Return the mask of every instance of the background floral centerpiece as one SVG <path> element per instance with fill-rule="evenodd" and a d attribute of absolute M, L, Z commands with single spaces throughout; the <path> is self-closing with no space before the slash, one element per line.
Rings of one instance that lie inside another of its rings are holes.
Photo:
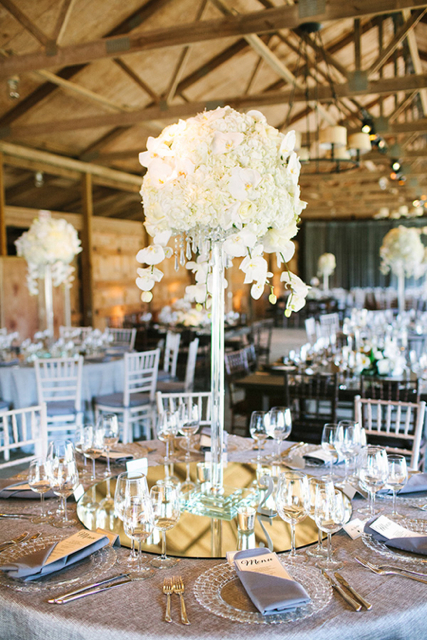
<path fill-rule="evenodd" d="M 380 251 L 381 264 L 380 268 L 383 274 L 391 272 L 397 276 L 398 280 L 398 305 L 401 312 L 405 310 L 405 294 L 404 290 L 405 276 L 409 277 L 417 273 L 424 258 L 424 246 L 421 241 L 418 229 L 402 226 L 392 229 L 385 235 Z"/>
<path fill-rule="evenodd" d="M 336 267 L 336 259 L 334 254 L 330 253 L 324 253 L 319 257 L 318 262 L 318 275 L 323 277 L 323 286 L 324 290 L 328 290 L 329 288 L 328 280 L 330 276 L 334 271 Z"/>
<path fill-rule="evenodd" d="M 53 219 L 48 211 L 40 211 L 39 217 L 34 220 L 29 230 L 23 234 L 16 242 L 18 256 L 24 257 L 28 266 L 27 283 L 31 295 L 38 295 L 38 279 L 45 278 L 45 267 L 50 265 L 52 272 L 52 282 L 54 286 L 64 285 L 71 286 L 73 278 L 74 267 L 70 264 L 76 255 L 82 251 L 81 244 L 75 228 L 64 219 Z"/>

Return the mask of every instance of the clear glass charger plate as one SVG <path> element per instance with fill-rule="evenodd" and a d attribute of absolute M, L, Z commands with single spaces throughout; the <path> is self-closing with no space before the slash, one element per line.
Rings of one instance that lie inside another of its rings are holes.
<path fill-rule="evenodd" d="M 115 550 L 108 546 L 95 552 L 85 559 L 73 565 L 66 569 L 36 580 L 28 582 L 10 577 L 0 570 L 0 585 L 19 591 L 28 592 L 47 590 L 80 582 L 84 579 L 84 583 L 91 583 L 107 572 L 115 565 L 117 558 Z M 17 545 L 1 553 L 0 565 L 12 562 L 26 554 L 38 551 L 65 538 L 57 534 L 44 537 L 33 541 L 27 545 Z"/>
<path fill-rule="evenodd" d="M 407 562 L 427 564 L 427 557 L 403 551 L 404 550 L 394 549 L 386 546 L 386 544 L 377 540 L 371 534 L 362 534 L 362 542 L 371 550 L 393 561 L 400 560 Z M 427 535 L 427 520 L 405 518 L 399 521 L 399 525 L 418 533 Z"/>
<path fill-rule="evenodd" d="M 279 556 L 282 563 L 290 575 L 304 587 L 311 599 L 310 603 L 290 611 L 264 616 L 255 608 L 246 593 L 236 573 L 235 569 L 225 562 L 210 569 L 198 577 L 194 586 L 194 593 L 197 600 L 202 606 L 215 615 L 238 622 L 253 624 L 278 624 L 292 622 L 313 616 L 327 606 L 332 596 L 332 587 L 316 568 L 289 565 Z"/>
<path fill-rule="evenodd" d="M 329 470 L 329 464 L 319 462 L 318 463 L 303 459 L 303 455 L 308 455 L 320 449 L 319 445 L 311 444 L 305 444 L 292 451 L 287 460 L 292 464 L 292 462 L 299 458 L 304 460 L 305 467 L 311 467 L 321 469 Z M 283 452 L 284 457 L 286 457 L 286 451 Z M 296 466 L 299 468 L 299 465 Z"/>
<path fill-rule="evenodd" d="M 396 495 L 396 501 L 397 505 L 412 507 L 422 507 L 427 504 L 427 494 L 425 491 L 423 495 L 419 494 L 410 494 Z M 379 500 L 392 501 L 392 494 L 383 494 L 377 493 L 376 496 Z"/>

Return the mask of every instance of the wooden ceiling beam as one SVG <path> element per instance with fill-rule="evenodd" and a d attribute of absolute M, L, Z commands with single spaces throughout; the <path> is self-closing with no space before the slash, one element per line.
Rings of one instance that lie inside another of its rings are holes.
<path fill-rule="evenodd" d="M 110 126 L 124 126 L 138 124 L 144 121 L 182 118 L 190 116 L 203 111 L 226 105 L 242 110 L 271 105 L 285 104 L 289 101 L 292 89 L 284 91 L 268 92 L 262 94 L 239 97 L 234 97 L 172 105 L 166 108 L 164 104 L 119 114 L 108 114 L 58 121 L 41 122 L 36 124 L 26 125 L 13 125 L 0 130 L 0 137 L 8 137 L 13 135 L 22 136 L 54 135 L 59 132 Z M 400 77 L 384 78 L 369 82 L 366 89 L 358 89 L 350 88 L 347 83 L 334 85 L 334 89 L 338 98 L 375 94 L 393 94 L 399 91 L 412 91 L 427 87 L 427 74 L 419 75 L 410 74 Z M 315 100 L 322 102 L 331 102 L 333 98 L 330 86 L 323 85 L 309 91 L 308 102 Z M 412 131 L 424 131 L 424 121 L 419 121 L 421 128 L 417 130 L 418 122 L 389 124 L 389 133 L 394 133 Z M 306 102 L 307 98 L 305 92 L 297 90 L 293 95 L 294 102 Z M 403 128 L 407 123 L 408 129 Z"/>
<path fill-rule="evenodd" d="M 0 75 L 4 77 L 33 70 L 52 68 L 85 63 L 100 59 L 126 54 L 175 46 L 182 46 L 216 39 L 274 32 L 281 28 L 290 29 L 297 27 L 306 20 L 300 17 L 298 5 L 289 5 L 216 20 L 209 20 L 186 24 L 134 34 L 124 37 L 105 38 L 60 48 L 55 55 L 50 56 L 43 52 L 36 52 L 11 57 L 0 64 Z M 360 0 L 356 3 L 343 2 L 339 0 L 331 0 L 321 13 L 311 16 L 311 20 L 330 21 L 376 14 L 386 14 L 404 10 L 425 7 L 425 3 L 418 0 Z"/>
<path fill-rule="evenodd" d="M 156 103 L 160 103 L 160 96 L 155 93 L 149 86 L 148 84 L 144 82 L 140 76 L 134 72 L 132 68 L 119 58 L 115 58 L 114 61 L 117 66 L 130 78 L 141 88 L 142 88 L 147 95 Z"/>
<path fill-rule="evenodd" d="M 37 26 L 33 21 L 31 21 L 25 13 L 20 10 L 12 0 L 0 0 L 0 4 L 20 23 L 22 27 L 32 35 L 43 47 L 48 47 L 50 40 Z"/>
<path fill-rule="evenodd" d="M 416 74 L 423 72 L 423 66 L 420 59 L 418 48 L 417 40 L 415 34 L 412 29 L 408 34 L 407 39 L 414 70 Z M 427 89 L 421 89 L 419 93 L 424 116 L 427 116 Z M 404 19 L 407 20 L 409 19 L 411 14 L 409 9 L 403 9 L 402 14 Z"/>
<path fill-rule="evenodd" d="M 53 42 L 56 46 L 60 45 L 61 40 L 66 30 L 71 13 L 76 0 L 63 0 L 55 25 L 51 38 Z"/>

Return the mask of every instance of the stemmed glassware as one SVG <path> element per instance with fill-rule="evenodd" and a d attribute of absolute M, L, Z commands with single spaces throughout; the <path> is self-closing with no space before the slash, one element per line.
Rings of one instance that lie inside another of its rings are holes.
<path fill-rule="evenodd" d="M 349 463 L 353 456 L 357 453 L 359 442 L 359 433 L 360 429 L 358 423 L 347 420 L 343 420 L 338 423 L 337 436 L 335 442 L 335 446 L 337 450 L 344 458 L 345 470 L 344 477 L 340 482 L 338 486 L 343 487 L 348 482 L 349 474 Z"/>
<path fill-rule="evenodd" d="M 63 514 L 62 519 L 55 519 L 51 521 L 54 526 L 62 528 L 73 526 L 78 521 L 68 517 L 67 510 L 67 499 L 77 487 L 79 482 L 79 476 L 76 462 L 74 454 L 74 448 L 71 442 L 67 441 L 65 442 L 51 442 L 49 446 L 47 458 L 47 470 L 50 487 L 55 494 L 61 498 L 61 510 Z"/>
<path fill-rule="evenodd" d="M 305 506 L 306 514 L 314 519 L 315 517 L 315 512 L 317 488 L 319 487 L 325 490 L 332 491 L 334 487 L 332 481 L 329 476 L 319 477 L 310 477 L 308 480 L 308 487 L 307 498 Z M 320 528 L 318 528 L 318 541 L 316 546 L 312 549 L 307 550 L 307 555 L 316 558 L 322 558 L 327 554 L 327 550 L 323 547 L 322 540 L 322 533 Z"/>
<path fill-rule="evenodd" d="M 134 499 L 145 500 L 149 498 L 149 491 L 146 477 L 144 474 L 133 472 L 124 472 L 117 477 L 115 490 L 114 503 L 114 510 L 116 515 L 120 520 L 124 521 L 124 516 L 126 500 Z M 135 541 L 133 537 L 130 537 L 131 541 L 131 551 L 126 560 L 127 565 L 132 569 L 137 560 L 134 543 Z M 148 557 L 139 555 L 138 564 L 143 559 Z"/>
<path fill-rule="evenodd" d="M 324 425 L 321 438 L 321 446 L 323 450 L 328 455 L 329 461 L 329 476 L 331 480 L 334 478 L 332 467 L 334 463 L 338 458 L 338 453 L 336 445 L 338 434 L 338 425 L 334 423 L 328 423 Z"/>
<path fill-rule="evenodd" d="M 158 483 L 151 488 L 150 495 L 154 516 L 154 527 L 162 532 L 162 548 L 161 557 L 154 558 L 151 562 L 152 566 L 162 569 L 170 568 L 176 565 L 178 561 L 176 558 L 167 557 L 166 552 L 166 532 L 174 527 L 178 522 L 180 515 L 180 492 L 177 486 L 167 481 Z"/>
<path fill-rule="evenodd" d="M 31 521 L 36 524 L 46 522 L 50 520 L 50 516 L 45 512 L 44 494 L 50 489 L 50 485 L 47 462 L 44 458 L 40 458 L 31 461 L 29 466 L 28 477 L 28 483 L 32 491 L 40 494 L 40 515 L 32 517 Z"/>
<path fill-rule="evenodd" d="M 83 460 L 83 467 L 80 467 L 79 474 L 81 481 L 84 482 L 90 480 L 91 475 L 87 467 L 87 457 L 83 453 L 83 443 L 84 425 L 79 425 L 81 426 L 76 426 L 76 430 L 75 434 L 74 445 L 75 451 L 79 453 Z"/>
<path fill-rule="evenodd" d="M 336 570 L 344 566 L 341 562 L 332 558 L 332 545 L 331 538 L 332 534 L 340 530 L 345 522 L 346 512 L 343 493 L 329 483 L 323 487 L 319 485 L 316 489 L 315 508 L 314 516 L 316 524 L 319 529 L 327 534 L 327 556 L 324 560 L 320 560 L 315 564 L 320 568 L 330 570 Z"/>
<path fill-rule="evenodd" d="M 113 447 L 117 445 L 119 441 L 119 428 L 118 419 L 116 414 L 105 414 L 100 417 L 97 427 L 103 430 L 103 447 L 105 451 L 107 460 L 107 465 L 106 470 L 103 475 L 107 478 L 111 477 L 110 457 L 110 453 Z"/>
<path fill-rule="evenodd" d="M 166 450 L 164 460 L 163 458 L 165 464 L 170 464 L 171 460 L 171 445 L 173 445 L 174 439 L 178 431 L 178 416 L 176 412 L 166 411 L 159 415 L 157 425 L 157 437 L 160 441 L 165 443 Z"/>
<path fill-rule="evenodd" d="M 249 428 L 250 434 L 253 439 L 257 444 L 258 448 L 257 458 L 257 462 L 260 463 L 261 461 L 261 449 L 263 449 L 264 444 L 269 434 L 269 416 L 268 412 L 262 411 L 254 411 L 251 415 Z"/>
<path fill-rule="evenodd" d="M 102 428 L 89 425 L 83 428 L 82 445 L 82 450 L 85 457 L 92 460 L 92 471 L 91 482 L 96 482 L 96 475 L 95 460 L 102 456 L 105 451 L 104 432 Z"/>
<path fill-rule="evenodd" d="M 123 518 L 124 532 L 134 543 L 138 541 L 138 551 L 132 573 L 137 575 L 139 579 L 146 579 L 152 577 L 156 572 L 141 561 L 148 557 L 141 554 L 141 546 L 151 534 L 153 529 L 153 511 L 151 502 L 149 498 L 129 495 L 125 500 L 124 506 L 122 514 Z"/>
<path fill-rule="evenodd" d="M 186 447 L 185 462 L 189 462 L 191 458 L 190 448 L 191 444 L 191 437 L 196 434 L 199 428 L 200 424 L 199 408 L 197 404 L 186 403 L 184 402 L 179 405 L 178 414 L 178 429 L 180 434 L 186 438 Z"/>
<path fill-rule="evenodd" d="M 396 505 L 396 492 L 400 489 L 408 482 L 408 470 L 405 456 L 396 454 L 387 454 L 388 472 L 386 483 L 387 488 L 391 489 L 393 498 L 391 516 L 395 519 L 401 519 L 403 516 L 397 512 Z"/>
<path fill-rule="evenodd" d="M 270 436 L 275 440 L 276 446 L 276 451 L 273 457 L 273 461 L 280 463 L 280 449 L 282 441 L 286 439 L 290 435 L 292 427 L 292 419 L 290 407 L 272 407 L 269 412 L 269 423 L 268 427 Z"/>
<path fill-rule="evenodd" d="M 296 552 L 295 539 L 295 525 L 306 517 L 306 509 L 308 490 L 308 480 L 306 475 L 297 471 L 286 471 L 279 476 L 279 478 L 276 495 L 276 506 L 279 516 L 286 522 L 290 524 L 291 530 L 291 549 L 286 559 L 291 562 L 305 562 L 306 558 L 302 555 Z"/>
<path fill-rule="evenodd" d="M 388 476 L 388 464 L 386 451 L 383 447 L 370 445 L 362 450 L 361 454 L 362 458 L 359 470 L 359 477 L 362 487 L 368 491 L 369 499 L 368 507 L 357 510 L 371 517 L 375 516 L 379 512 L 375 508 L 375 497 L 377 492 L 384 487 Z"/>

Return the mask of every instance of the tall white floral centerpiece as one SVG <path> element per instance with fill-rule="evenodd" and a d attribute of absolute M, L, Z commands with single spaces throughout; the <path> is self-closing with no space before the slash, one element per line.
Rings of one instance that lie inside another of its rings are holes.
<path fill-rule="evenodd" d="M 299 176 L 300 164 L 294 149 L 295 135 L 292 131 L 285 136 L 267 124 L 265 116 L 256 110 L 243 114 L 225 106 L 164 128 L 159 138 L 148 138 L 147 151 L 140 154 L 140 162 L 147 170 L 141 191 L 146 219 L 145 226 L 154 243 L 137 253 L 137 261 L 148 266 L 138 269 L 137 285 L 142 291 L 142 301 L 151 301 L 153 287 L 164 275 L 157 266 L 166 258 L 174 257 L 176 268 L 181 264 L 194 273 L 195 283 L 186 288 L 186 298 L 211 309 L 211 380 L 213 400 L 212 421 L 212 479 L 213 493 L 220 494 L 222 490 L 222 442 L 224 415 L 224 290 L 227 285 L 223 270 L 236 258 L 241 258 L 240 267 L 245 276 L 244 282 L 250 284 L 252 298 L 259 299 L 268 285 L 270 289 L 270 300 L 274 303 L 275 298 L 265 253 L 275 253 L 279 264 L 286 268 L 280 278 L 289 292 L 286 315 L 303 307 L 308 288 L 298 277 L 290 273 L 287 264 L 295 252 L 292 238 L 296 235 L 300 214 L 307 204 L 300 200 Z"/>
<path fill-rule="evenodd" d="M 39 279 L 44 281 L 44 297 L 46 317 L 46 328 L 53 338 L 54 324 L 52 286 L 58 287 L 63 284 L 66 292 L 66 324 L 71 324 L 69 301 L 69 291 L 72 286 L 74 267 L 70 264 L 76 255 L 82 251 L 76 229 L 64 219 L 52 218 L 49 211 L 39 211 L 39 217 L 34 220 L 29 230 L 23 234 L 15 243 L 18 255 L 25 258 L 28 266 L 27 281 L 30 295 L 37 295 L 39 291 Z"/>
<path fill-rule="evenodd" d="M 334 254 L 330 253 L 324 253 L 319 257 L 318 262 L 318 275 L 323 277 L 323 287 L 324 291 L 329 291 L 329 278 L 335 270 L 336 266 L 336 259 Z"/>
<path fill-rule="evenodd" d="M 398 280 L 398 304 L 399 312 L 405 311 L 405 277 L 416 275 L 424 258 L 424 246 L 421 241 L 419 231 L 414 228 L 400 226 L 390 230 L 385 236 L 380 251 L 381 263 L 380 270 L 385 274 L 391 272 L 397 276 Z"/>

